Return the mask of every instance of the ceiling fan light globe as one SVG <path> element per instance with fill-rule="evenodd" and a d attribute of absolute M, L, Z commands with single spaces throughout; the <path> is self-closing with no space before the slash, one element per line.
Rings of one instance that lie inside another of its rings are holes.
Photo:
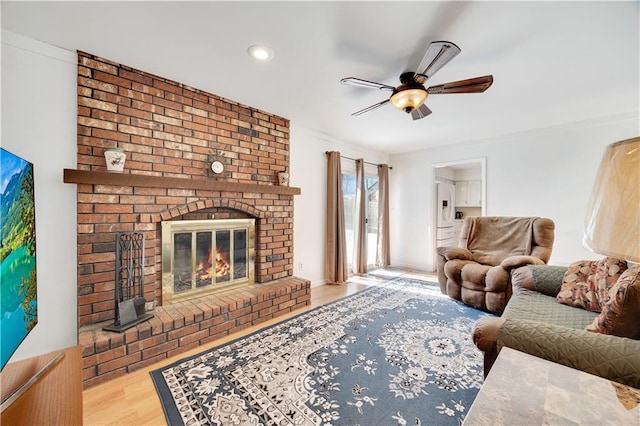
<path fill-rule="evenodd" d="M 395 107 L 399 110 L 409 113 L 416 108 L 419 108 L 425 101 L 428 95 L 427 91 L 421 87 L 419 88 L 409 88 L 397 91 L 390 97 L 390 101 L 394 107 Z"/>

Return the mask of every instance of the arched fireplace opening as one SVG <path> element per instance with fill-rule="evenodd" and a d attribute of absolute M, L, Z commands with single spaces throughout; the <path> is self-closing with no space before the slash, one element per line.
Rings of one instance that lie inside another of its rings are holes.
<path fill-rule="evenodd" d="M 255 218 L 239 219 L 213 219 L 201 220 L 162 221 L 161 226 L 162 300 L 164 305 L 207 295 L 225 289 L 254 283 L 255 268 Z"/>

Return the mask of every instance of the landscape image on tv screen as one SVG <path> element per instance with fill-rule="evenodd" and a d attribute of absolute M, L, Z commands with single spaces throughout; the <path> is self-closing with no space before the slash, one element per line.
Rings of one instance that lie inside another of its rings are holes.
<path fill-rule="evenodd" d="M 37 323 L 36 248 L 34 186 L 33 165 L 0 147 L 0 298 L 1 315 L 0 324 L 0 369 L 2 369 L 18 347 Z"/>

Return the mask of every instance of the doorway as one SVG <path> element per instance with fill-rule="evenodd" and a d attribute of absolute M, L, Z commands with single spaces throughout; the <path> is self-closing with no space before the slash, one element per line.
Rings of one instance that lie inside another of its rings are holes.
<path fill-rule="evenodd" d="M 487 215 L 486 188 L 486 157 L 477 158 L 432 164 L 430 178 L 431 199 L 433 208 L 431 214 L 431 235 L 429 242 L 431 265 L 431 270 L 435 271 L 437 263 L 437 242 L 439 237 L 437 220 L 440 206 L 438 204 L 438 184 L 455 186 L 455 200 L 453 201 L 455 213 L 454 227 L 458 231 L 465 216 L 483 216 Z M 454 245 L 458 240 L 458 234 L 454 235 Z"/>

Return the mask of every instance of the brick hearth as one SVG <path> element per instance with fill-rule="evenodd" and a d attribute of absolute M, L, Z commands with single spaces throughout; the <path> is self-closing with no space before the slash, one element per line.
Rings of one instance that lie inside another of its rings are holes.
<path fill-rule="evenodd" d="M 101 323 L 83 327 L 79 339 L 79 344 L 83 346 L 84 376 L 84 387 L 92 386 L 166 359 L 172 356 L 194 348 L 289 312 L 310 305 L 310 290 L 309 281 L 297 278 L 284 278 L 265 285 L 252 285 L 217 293 L 213 295 L 156 308 L 153 318 L 122 333 L 104 332 Z"/>
<path fill-rule="evenodd" d="M 277 173 L 289 170 L 289 123 L 286 119 L 236 103 L 185 85 L 85 53 L 78 52 L 78 146 L 77 167 L 79 172 L 100 175 L 94 180 L 70 181 L 78 184 L 78 321 L 84 353 L 84 381 L 88 387 L 289 311 L 309 304 L 309 281 L 293 277 L 293 192 L 271 190 L 277 183 Z M 256 248 L 255 285 L 224 291 L 196 300 L 162 307 L 161 282 L 161 221 L 166 220 L 187 220 L 212 216 L 217 218 L 256 217 Z M 136 230 L 145 234 L 144 297 L 156 306 L 153 319 L 121 334 L 101 331 L 101 326 L 114 321 L 115 244 L 116 233 Z M 127 155 L 124 174 L 162 178 L 167 182 L 200 181 L 198 185 L 157 185 L 163 179 L 131 179 L 134 183 L 126 185 L 120 177 L 111 184 L 105 174 L 104 150 L 116 146 L 123 148 Z M 213 175 L 209 166 L 214 159 L 225 163 L 223 175 Z"/>

